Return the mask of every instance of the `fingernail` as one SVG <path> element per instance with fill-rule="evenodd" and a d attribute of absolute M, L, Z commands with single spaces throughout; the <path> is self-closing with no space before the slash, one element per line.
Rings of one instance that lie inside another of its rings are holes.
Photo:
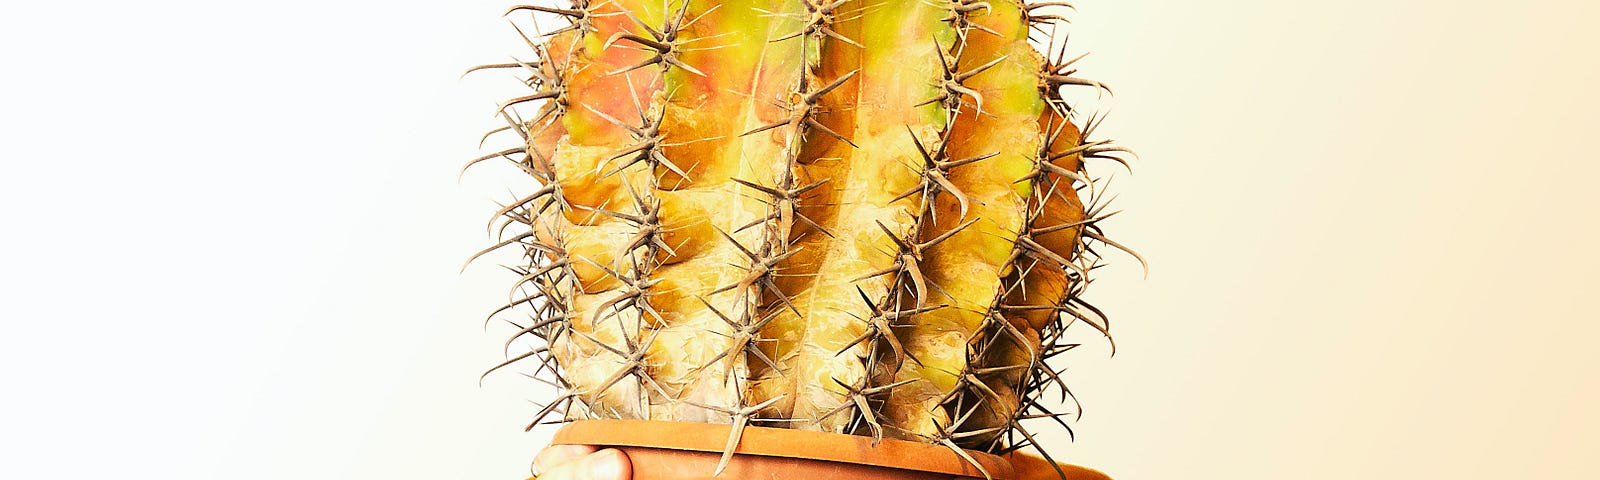
<path fill-rule="evenodd" d="M 606 449 L 591 455 L 590 472 L 594 480 L 627 480 L 624 473 L 626 459 L 620 450 L 613 449 Z"/>

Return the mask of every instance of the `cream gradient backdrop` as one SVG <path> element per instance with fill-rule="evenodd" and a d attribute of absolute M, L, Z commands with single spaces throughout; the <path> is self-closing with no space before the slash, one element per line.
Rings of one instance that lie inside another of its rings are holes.
<path fill-rule="evenodd" d="M 1600 8 L 1591 2 L 1355 1 L 1342 2 L 1081 0 L 1073 32 L 1085 75 L 1114 84 L 1118 94 L 1103 132 L 1141 151 L 1135 175 L 1115 174 L 1121 214 L 1106 227 L 1153 262 L 1148 278 L 1120 257 L 1091 293 L 1112 315 L 1121 350 L 1110 360 L 1104 344 L 1092 342 L 1072 358 L 1069 378 L 1087 409 L 1074 442 L 1053 438 L 1055 452 L 1123 479 L 1600 478 L 1599 310 L 1600 245 L 1600 163 L 1593 138 L 1600 127 Z M 13 478 L 264 479 L 517 479 L 544 436 L 519 431 L 538 392 L 509 374 L 477 386 L 475 374 L 496 361 L 499 333 L 480 331 L 477 318 L 502 296 L 506 278 L 489 265 L 457 275 L 460 259 L 486 241 L 481 218 L 505 193 L 493 169 L 454 179 L 497 100 L 512 92 L 505 77 L 455 78 L 464 65 L 504 60 L 519 44 L 498 16 L 508 2 L 81 2 L 8 6 L 0 25 L 3 173 L 0 177 L 0 280 L 3 476 Z"/>

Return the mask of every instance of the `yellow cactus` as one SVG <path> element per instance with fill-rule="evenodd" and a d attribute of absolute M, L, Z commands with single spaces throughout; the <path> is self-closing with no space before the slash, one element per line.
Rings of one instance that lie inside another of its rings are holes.
<path fill-rule="evenodd" d="M 474 161 L 508 158 L 543 187 L 495 212 L 507 232 L 491 250 L 519 245 L 527 253 L 518 287 L 533 292 L 497 311 L 533 311 L 516 334 L 542 337 L 546 346 L 512 360 L 531 359 L 566 392 L 538 418 L 625 418 L 751 424 L 912 439 L 1000 451 L 1019 445 L 1019 420 L 1047 414 L 1037 395 L 1060 379 L 1042 360 L 1064 348 L 1055 341 L 1066 324 L 1082 320 L 1105 332 L 1104 317 L 1080 299 L 1089 271 L 1099 259 L 1087 241 L 1120 247 L 1100 234 L 1083 160 L 1127 152 L 1102 141 L 1086 141 L 1059 90 L 1071 86 L 1103 86 L 1074 77 L 1070 60 L 1037 52 L 1028 37 L 1057 21 L 1058 2 L 912 0 L 577 1 L 565 6 L 520 6 L 512 9 L 565 16 L 571 25 L 531 42 L 536 60 L 480 67 L 522 69 L 535 93 L 508 101 L 500 112 L 525 143 Z"/>

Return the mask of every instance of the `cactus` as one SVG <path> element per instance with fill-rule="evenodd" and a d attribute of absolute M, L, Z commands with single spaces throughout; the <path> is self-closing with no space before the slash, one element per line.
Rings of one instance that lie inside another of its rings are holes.
<path fill-rule="evenodd" d="M 1045 359 L 1072 347 L 1059 341 L 1065 326 L 1080 321 L 1107 333 L 1105 315 L 1081 299 L 1090 271 L 1100 264 L 1094 245 L 1122 248 L 1099 231 L 1104 199 L 1084 168 L 1084 159 L 1124 160 L 1126 149 L 1087 139 L 1098 116 L 1077 125 L 1062 88 L 1105 86 L 1074 76 L 1073 59 L 1037 52 L 1030 34 L 1053 46 L 1060 2 L 913 0 L 576 1 L 560 6 L 522 5 L 508 11 L 560 16 L 568 23 L 554 32 L 526 36 L 537 58 L 476 68 L 518 70 L 534 92 L 500 104 L 499 115 L 522 142 L 469 163 L 506 158 L 541 186 L 494 212 L 501 241 L 473 257 L 508 247 L 524 251 L 514 298 L 490 317 L 519 315 L 513 340 L 531 334 L 544 342 L 495 368 L 525 361 L 565 393 L 541 409 L 533 423 L 588 418 L 621 418 L 764 425 L 915 440 L 1000 452 L 1034 444 L 1021 420 L 1060 416 L 1040 401 L 1046 390 L 1067 388 Z"/>

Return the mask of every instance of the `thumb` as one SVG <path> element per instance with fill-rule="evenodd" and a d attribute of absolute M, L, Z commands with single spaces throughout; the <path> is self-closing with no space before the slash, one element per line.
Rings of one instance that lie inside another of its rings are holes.
<path fill-rule="evenodd" d="M 563 463 L 547 472 L 542 472 L 536 480 L 631 480 L 631 466 L 625 453 L 615 449 L 605 449 L 585 456 L 575 461 Z"/>

